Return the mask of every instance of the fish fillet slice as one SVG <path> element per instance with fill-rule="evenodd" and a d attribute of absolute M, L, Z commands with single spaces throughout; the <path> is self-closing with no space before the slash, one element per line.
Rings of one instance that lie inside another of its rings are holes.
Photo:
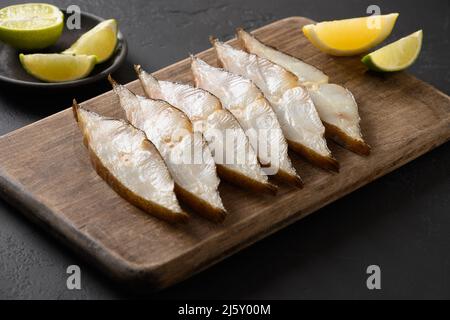
<path fill-rule="evenodd" d="M 212 40 L 220 64 L 229 71 L 252 80 L 260 89 L 271 104 L 277 116 L 285 137 L 293 150 L 299 153 L 312 163 L 324 169 L 335 171 L 339 171 L 339 164 L 333 157 L 327 146 L 324 136 L 325 129 L 321 121 L 314 105 L 306 89 L 299 85 L 297 77 L 283 68 L 268 60 L 232 47 L 217 40 Z"/>
<path fill-rule="evenodd" d="M 192 122 L 194 130 L 203 134 L 214 156 L 219 176 L 236 185 L 258 191 L 267 191 L 274 194 L 278 188 L 269 182 L 267 176 L 263 173 L 255 152 L 251 146 L 243 130 L 234 116 L 227 110 L 223 109 L 219 100 L 209 92 L 189 85 L 154 79 L 152 75 L 146 72 L 139 66 L 135 66 L 136 71 L 147 96 L 154 99 L 164 99 L 185 113 Z M 231 141 L 232 145 L 223 143 L 223 137 L 227 137 L 225 141 Z M 235 160 L 240 159 L 244 161 L 225 161 L 230 158 Z"/>
<path fill-rule="evenodd" d="M 299 80 L 303 85 L 324 83 L 328 83 L 328 76 L 318 69 L 313 66 L 308 64 L 301 60 L 280 51 L 274 48 L 264 44 L 258 40 L 252 35 L 241 28 L 236 29 L 237 38 L 240 42 L 246 51 L 254 54 L 258 56 L 269 60 L 281 66 L 292 73 L 297 76 Z"/>
<path fill-rule="evenodd" d="M 110 77 L 113 89 L 119 98 L 121 107 L 123 108 L 130 123 L 144 131 L 147 136 L 155 145 L 161 154 L 175 182 L 175 191 L 178 197 L 204 217 L 214 221 L 221 221 L 225 218 L 226 212 L 218 191 L 219 180 L 217 176 L 215 164 L 210 151 L 205 143 L 201 134 L 193 133 L 190 121 L 182 112 L 164 101 L 148 99 L 143 97 L 137 96 L 124 86 L 118 84 Z"/>
<path fill-rule="evenodd" d="M 182 211 L 174 192 L 174 182 L 160 154 L 154 145 L 148 140 L 142 131 L 121 120 L 107 118 L 79 107 L 74 99 L 73 109 L 75 118 L 83 135 L 85 145 L 88 149 L 93 166 L 99 175 L 121 196 L 132 204 L 154 216 L 170 222 L 184 222 L 188 219 L 188 215 Z"/>
<path fill-rule="evenodd" d="M 249 137 L 253 147 L 257 151 L 258 157 L 263 164 L 270 165 L 281 179 L 300 187 L 303 185 L 301 180 L 292 165 L 288 155 L 288 146 L 283 134 L 279 123 L 277 117 L 268 101 L 264 97 L 260 90 L 248 79 L 211 66 L 202 60 L 192 57 L 191 67 L 195 80 L 197 86 L 210 92 L 220 99 L 223 106 L 231 112 L 237 119 L 246 132 Z"/>
<path fill-rule="evenodd" d="M 301 84 L 307 88 L 314 103 L 321 119 L 326 129 L 326 135 L 353 152 L 367 156 L 370 152 L 370 147 L 364 140 L 360 128 L 360 117 L 358 111 L 358 107 L 354 98 L 350 91 L 339 85 L 328 83 L 328 77 L 321 71 L 297 58 L 284 53 L 262 43 L 253 36 L 241 29 L 237 29 L 237 35 L 239 40 L 247 51 L 260 57 L 265 58 L 283 67 L 297 76 Z"/>

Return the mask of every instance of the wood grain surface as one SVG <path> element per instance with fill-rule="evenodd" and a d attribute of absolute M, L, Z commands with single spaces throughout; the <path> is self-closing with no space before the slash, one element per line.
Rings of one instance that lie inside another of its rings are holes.
<path fill-rule="evenodd" d="M 312 167 L 291 152 L 293 163 L 305 182 L 305 188 L 301 190 L 281 184 L 277 196 L 253 194 L 222 182 L 219 190 L 229 214 L 224 224 L 213 224 L 193 214 L 190 222 L 183 226 L 173 226 L 152 217 L 129 204 L 115 193 L 94 171 L 89 161 L 88 155 L 70 109 L 65 110 L 0 138 L 0 195 L 19 208 L 30 218 L 40 223 L 75 250 L 89 259 L 100 268 L 117 279 L 155 289 L 167 287 L 213 264 L 258 240 L 408 162 L 450 139 L 450 98 L 427 84 L 405 73 L 377 74 L 367 72 L 358 57 L 336 58 L 321 53 L 310 44 L 300 32 L 301 26 L 312 21 L 301 17 L 292 17 L 272 23 L 255 31 L 256 35 L 265 42 L 302 59 L 327 73 L 331 82 L 345 86 L 352 91 L 359 105 L 362 129 L 366 139 L 373 149 L 370 157 L 362 157 L 345 150 L 329 141 L 329 145 L 342 167 L 338 175 Z M 105 115 L 122 117 L 117 98 L 109 92 L 81 104 L 85 107 Z M 156 72 L 156 78 L 185 82 L 192 81 L 187 59 Z M 215 65 L 215 57 L 210 49 L 198 56 Z M 127 86 L 136 93 L 144 94 L 137 80 Z"/>

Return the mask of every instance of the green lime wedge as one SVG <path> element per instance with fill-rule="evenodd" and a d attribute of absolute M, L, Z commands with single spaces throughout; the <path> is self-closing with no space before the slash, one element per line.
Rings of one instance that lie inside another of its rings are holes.
<path fill-rule="evenodd" d="M 40 49 L 47 47 L 55 43 L 61 35 L 64 24 L 64 17 L 62 12 L 56 7 L 52 5 L 40 3 L 30 3 L 9 6 L 0 10 L 0 40 L 11 45 L 16 48 L 25 50 Z"/>
<path fill-rule="evenodd" d="M 423 33 L 421 29 L 419 31 L 400 39 L 373 52 L 363 57 L 362 62 L 370 69 L 375 71 L 390 72 L 404 70 L 415 62 L 420 53 L 422 43 Z"/>
<path fill-rule="evenodd" d="M 109 19 L 100 23 L 84 34 L 68 49 L 62 53 L 81 55 L 95 55 L 98 59 L 97 63 L 103 62 L 110 58 L 114 52 L 117 44 L 117 23 L 115 19 Z"/>
<path fill-rule="evenodd" d="M 62 82 L 80 79 L 85 77 L 90 74 L 96 63 L 96 57 L 92 55 L 79 55 L 57 54 L 20 54 L 19 58 L 22 65 L 29 74 L 45 82 Z"/>

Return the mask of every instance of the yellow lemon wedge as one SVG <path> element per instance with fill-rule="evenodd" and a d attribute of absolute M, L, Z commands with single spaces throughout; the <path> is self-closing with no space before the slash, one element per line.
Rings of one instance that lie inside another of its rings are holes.
<path fill-rule="evenodd" d="M 419 55 L 421 50 L 423 34 L 422 29 L 416 32 L 398 40 L 379 49 L 363 57 L 362 61 L 369 69 L 377 71 L 390 72 L 403 70 L 413 64 Z"/>
<path fill-rule="evenodd" d="M 92 55 L 76 55 L 60 54 L 54 53 L 56 54 L 20 54 L 19 56 L 21 64 L 29 74 L 45 82 L 62 82 L 76 80 L 83 78 L 90 74 L 96 63 L 96 57 Z"/>
<path fill-rule="evenodd" d="M 388 37 L 392 30 L 398 17 L 398 13 L 391 13 L 393 14 L 381 15 L 322 22 L 315 24 L 311 24 L 303 26 L 303 32 L 308 39 L 312 42 L 312 44 L 322 51 L 331 55 L 342 56 L 346 56 L 355 55 L 367 51 L 380 43 Z"/>
<path fill-rule="evenodd" d="M 117 43 L 117 23 L 115 19 L 109 19 L 100 23 L 84 34 L 68 49 L 62 52 L 65 54 L 88 55 L 96 55 L 98 60 L 97 63 L 102 63 L 111 57 L 115 50 Z"/>

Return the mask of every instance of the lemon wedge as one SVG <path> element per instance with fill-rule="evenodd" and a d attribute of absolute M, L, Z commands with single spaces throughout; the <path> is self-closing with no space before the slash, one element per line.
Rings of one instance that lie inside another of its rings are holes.
<path fill-rule="evenodd" d="M 94 55 L 98 58 L 97 63 L 103 62 L 110 58 L 114 52 L 117 44 L 117 23 L 115 19 L 109 19 L 100 23 L 84 34 L 68 49 L 62 52 L 65 54 L 86 55 Z"/>
<path fill-rule="evenodd" d="M 387 38 L 392 31 L 398 16 L 398 12 L 386 15 L 381 15 L 348 19 L 322 22 L 321 23 L 305 25 L 303 28 L 303 32 L 308 39 L 312 42 L 312 44 L 322 51 L 329 54 L 339 56 L 349 56 L 365 52 L 377 45 Z"/>
<path fill-rule="evenodd" d="M 419 55 L 421 50 L 423 34 L 422 30 L 419 31 L 400 39 L 377 50 L 363 57 L 362 62 L 370 69 L 376 71 L 390 72 L 403 70 L 413 64 Z"/>
<path fill-rule="evenodd" d="M 59 38 L 62 32 L 64 24 L 64 17 L 62 12 L 56 7 L 52 5 L 40 3 L 29 3 L 9 6 L 0 10 L 0 40 L 13 46 L 19 49 L 29 50 L 34 49 L 41 49 L 49 46 L 55 43 Z"/>
<path fill-rule="evenodd" d="M 92 55 L 79 55 L 57 54 L 20 54 L 19 57 L 22 65 L 29 74 L 45 82 L 62 82 L 75 80 L 83 78 L 90 74 L 96 63 L 96 57 Z"/>

